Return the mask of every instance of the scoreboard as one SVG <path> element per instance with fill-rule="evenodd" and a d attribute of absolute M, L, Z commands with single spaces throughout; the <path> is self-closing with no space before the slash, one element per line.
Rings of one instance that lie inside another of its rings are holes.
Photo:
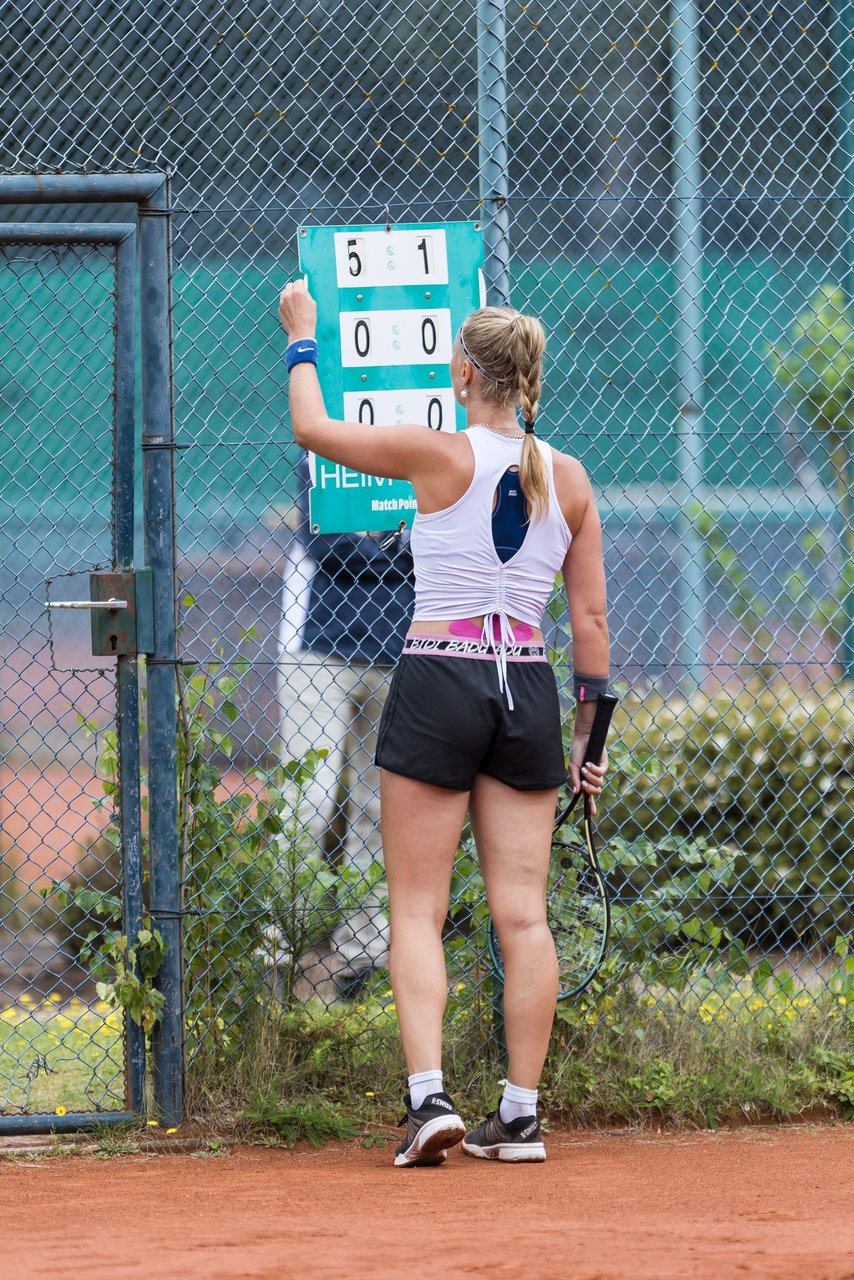
<path fill-rule="evenodd" d="M 455 403 L 448 368 L 455 334 L 466 316 L 483 303 L 483 243 L 480 223 L 456 222 L 393 226 L 301 227 L 298 236 L 300 267 L 318 304 L 318 373 L 329 417 L 380 425 L 421 424 L 436 430 L 454 431 L 465 427 L 465 412 Z M 413 489 L 407 482 L 366 475 L 310 454 L 310 525 L 313 533 L 390 529 L 410 525 L 416 509 Z"/>

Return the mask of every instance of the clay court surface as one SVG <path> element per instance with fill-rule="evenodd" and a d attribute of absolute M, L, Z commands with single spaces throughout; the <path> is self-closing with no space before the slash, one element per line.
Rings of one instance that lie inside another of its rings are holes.
<path fill-rule="evenodd" d="M 390 1148 L 330 1145 L 318 1151 L 300 1145 L 294 1152 L 246 1147 L 223 1158 L 186 1154 L 148 1154 L 97 1160 L 89 1156 L 0 1163 L 1 1274 L 4 1280 L 50 1277 L 97 1280 L 134 1278 L 188 1280 L 424 1280 L 435 1277 L 491 1276 L 565 1280 L 722 1280 L 761 1277 L 765 1280 L 854 1280 L 854 1125 L 800 1125 L 682 1134 L 564 1132 L 550 1135 L 548 1162 L 541 1166 L 511 1167 L 455 1155 L 440 1169 L 396 1170 L 390 1166 Z"/>

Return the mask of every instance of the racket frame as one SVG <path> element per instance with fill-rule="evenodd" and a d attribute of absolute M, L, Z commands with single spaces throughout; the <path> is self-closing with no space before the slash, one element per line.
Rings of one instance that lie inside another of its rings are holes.
<path fill-rule="evenodd" d="M 580 790 L 571 797 L 557 817 L 553 831 L 555 835 L 562 829 L 571 815 L 580 795 L 584 796 L 582 830 L 583 844 L 590 868 L 599 888 L 604 906 L 605 922 L 600 953 L 586 977 L 572 988 L 558 991 L 558 1001 L 577 995 L 587 987 L 599 970 L 606 954 L 611 922 L 610 905 L 606 882 L 598 861 L 593 834 L 591 807 L 591 796 Z M 613 711 L 619 701 L 613 694 L 599 695 L 595 716 L 582 763 L 594 762 L 598 764 L 602 757 Z M 488 935 L 488 947 L 494 975 L 503 983 L 504 973 L 499 944 L 493 921 L 490 916 Z M 573 848 L 553 841 L 552 848 Z"/>

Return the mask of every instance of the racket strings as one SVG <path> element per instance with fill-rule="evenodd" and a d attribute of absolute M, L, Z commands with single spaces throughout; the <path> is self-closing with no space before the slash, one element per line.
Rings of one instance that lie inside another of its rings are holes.
<path fill-rule="evenodd" d="M 555 941 L 562 990 L 570 989 L 582 981 L 598 964 L 607 941 L 608 917 L 604 889 L 594 867 L 595 854 L 580 842 L 576 843 L 559 842 L 554 845 L 547 895 L 547 916 Z"/>

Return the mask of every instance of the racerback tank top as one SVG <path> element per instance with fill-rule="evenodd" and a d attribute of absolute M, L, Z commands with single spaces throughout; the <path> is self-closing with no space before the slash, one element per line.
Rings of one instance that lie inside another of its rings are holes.
<path fill-rule="evenodd" d="M 483 641 L 496 651 L 500 687 L 507 692 L 508 706 L 513 707 L 507 683 L 506 645 L 514 642 L 510 616 L 539 628 L 558 571 L 563 564 L 572 536 L 559 505 L 554 484 L 552 452 L 548 445 L 535 438 L 546 465 L 549 490 L 549 509 L 545 518 L 529 521 L 520 549 L 503 563 L 494 546 L 492 526 L 493 499 L 500 479 L 509 467 L 520 465 L 522 439 L 499 435 L 477 424 L 464 433 L 473 452 L 474 468 L 471 483 L 459 500 L 443 510 L 429 514 L 415 513 L 410 541 L 415 573 L 415 606 L 413 621 L 447 621 L 479 615 L 484 615 Z"/>

